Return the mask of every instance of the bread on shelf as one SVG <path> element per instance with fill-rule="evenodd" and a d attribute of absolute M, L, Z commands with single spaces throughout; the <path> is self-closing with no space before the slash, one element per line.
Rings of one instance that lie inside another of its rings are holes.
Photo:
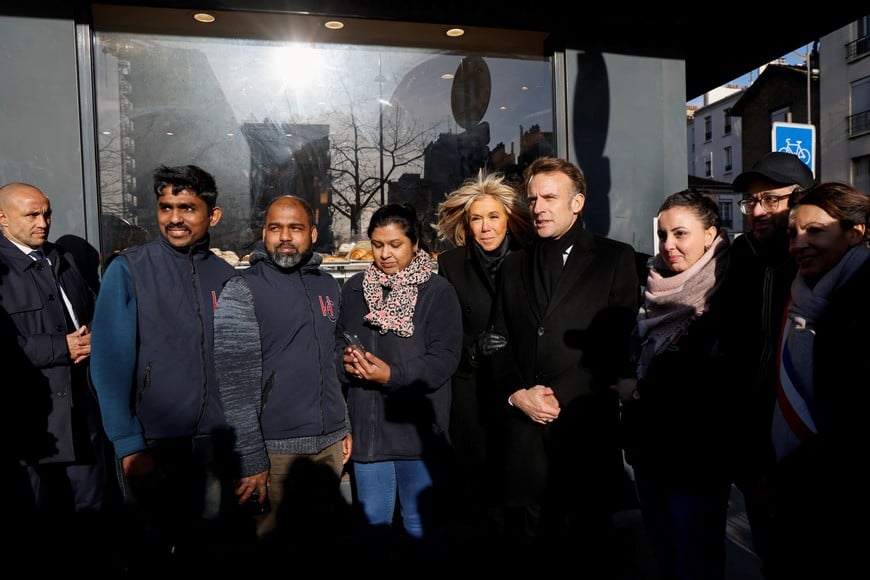
<path fill-rule="evenodd" d="M 372 252 L 361 247 L 356 247 L 348 255 L 349 259 L 354 260 L 365 260 L 369 261 L 373 260 Z"/>

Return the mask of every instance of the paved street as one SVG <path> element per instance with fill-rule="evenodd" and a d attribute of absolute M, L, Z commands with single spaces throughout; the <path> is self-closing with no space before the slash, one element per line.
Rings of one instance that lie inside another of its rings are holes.
<path fill-rule="evenodd" d="M 727 555 L 725 580 L 762 580 L 759 562 L 751 547 L 751 537 L 744 507 L 742 494 L 733 486 L 727 524 Z M 656 580 L 655 565 L 643 529 L 639 509 L 618 512 L 615 517 L 619 544 L 624 551 L 623 556 L 619 558 L 619 580 Z"/>

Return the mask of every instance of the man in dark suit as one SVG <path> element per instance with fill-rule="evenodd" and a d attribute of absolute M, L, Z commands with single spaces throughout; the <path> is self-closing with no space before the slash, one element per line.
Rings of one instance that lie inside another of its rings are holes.
<path fill-rule="evenodd" d="M 113 453 L 102 428 L 98 405 L 87 379 L 91 337 L 88 325 L 94 312 L 95 295 L 68 252 L 60 246 L 47 242 L 51 223 L 51 204 L 42 191 L 26 183 L 11 183 L 0 188 L 0 330 L 3 336 L 4 382 L 11 406 L 3 422 L 8 455 L 2 460 L 13 471 L 15 492 L 9 502 L 13 516 L 9 530 L 21 549 L 52 549 L 51 560 L 43 564 L 70 567 L 78 560 L 91 567 L 112 564 L 94 557 L 100 550 L 111 551 L 100 531 L 109 528 L 107 519 L 120 504 L 120 492 L 115 475 Z"/>
<path fill-rule="evenodd" d="M 581 219 L 587 183 L 579 167 L 559 158 L 539 158 L 528 167 L 524 175 L 527 198 L 537 234 L 535 243 L 504 258 L 492 317 L 496 332 L 507 338 L 507 346 L 489 357 L 497 384 L 503 389 L 505 420 L 505 479 L 508 540 L 539 549 L 513 551 L 543 562 L 565 557 L 574 569 L 605 578 L 614 567 L 607 560 L 614 494 L 624 483 L 624 469 L 618 437 L 618 402 L 606 385 L 617 376 L 634 376 L 629 360 L 628 341 L 638 307 L 638 277 L 633 247 L 585 231 Z"/>

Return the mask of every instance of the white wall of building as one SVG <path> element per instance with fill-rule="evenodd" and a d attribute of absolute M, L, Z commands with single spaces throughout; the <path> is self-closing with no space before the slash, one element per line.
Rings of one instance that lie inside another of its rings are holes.
<path fill-rule="evenodd" d="M 817 128 L 818 144 L 821 155 L 818 178 L 824 181 L 840 181 L 860 187 L 857 183 L 853 183 L 852 163 L 855 158 L 870 155 L 870 132 L 850 136 L 848 116 L 860 112 L 852 109 L 850 84 L 861 79 L 870 78 L 870 52 L 852 59 L 847 58 L 846 45 L 856 39 L 856 27 L 853 23 L 821 38 L 819 47 L 820 91 L 820 117 Z"/>
<path fill-rule="evenodd" d="M 688 157 L 688 174 L 727 183 L 731 182 L 742 170 L 742 134 L 740 117 L 731 117 L 730 133 L 726 131 L 725 111 L 731 107 L 742 96 L 742 91 L 732 91 L 730 94 L 695 110 L 693 122 L 687 124 L 691 133 L 688 143 L 690 153 Z M 726 147 L 731 147 L 731 162 L 730 167 L 726 165 Z M 706 120 L 709 116 L 712 129 L 708 140 L 706 134 Z M 709 174 L 708 175 L 706 161 L 711 161 Z"/>

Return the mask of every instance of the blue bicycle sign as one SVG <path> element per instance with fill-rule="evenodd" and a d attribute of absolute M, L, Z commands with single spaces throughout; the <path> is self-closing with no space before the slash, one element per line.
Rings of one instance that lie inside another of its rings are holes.
<path fill-rule="evenodd" d="M 793 154 L 809 167 L 815 177 L 815 125 L 806 124 L 775 122 L 772 129 L 772 150 Z"/>

